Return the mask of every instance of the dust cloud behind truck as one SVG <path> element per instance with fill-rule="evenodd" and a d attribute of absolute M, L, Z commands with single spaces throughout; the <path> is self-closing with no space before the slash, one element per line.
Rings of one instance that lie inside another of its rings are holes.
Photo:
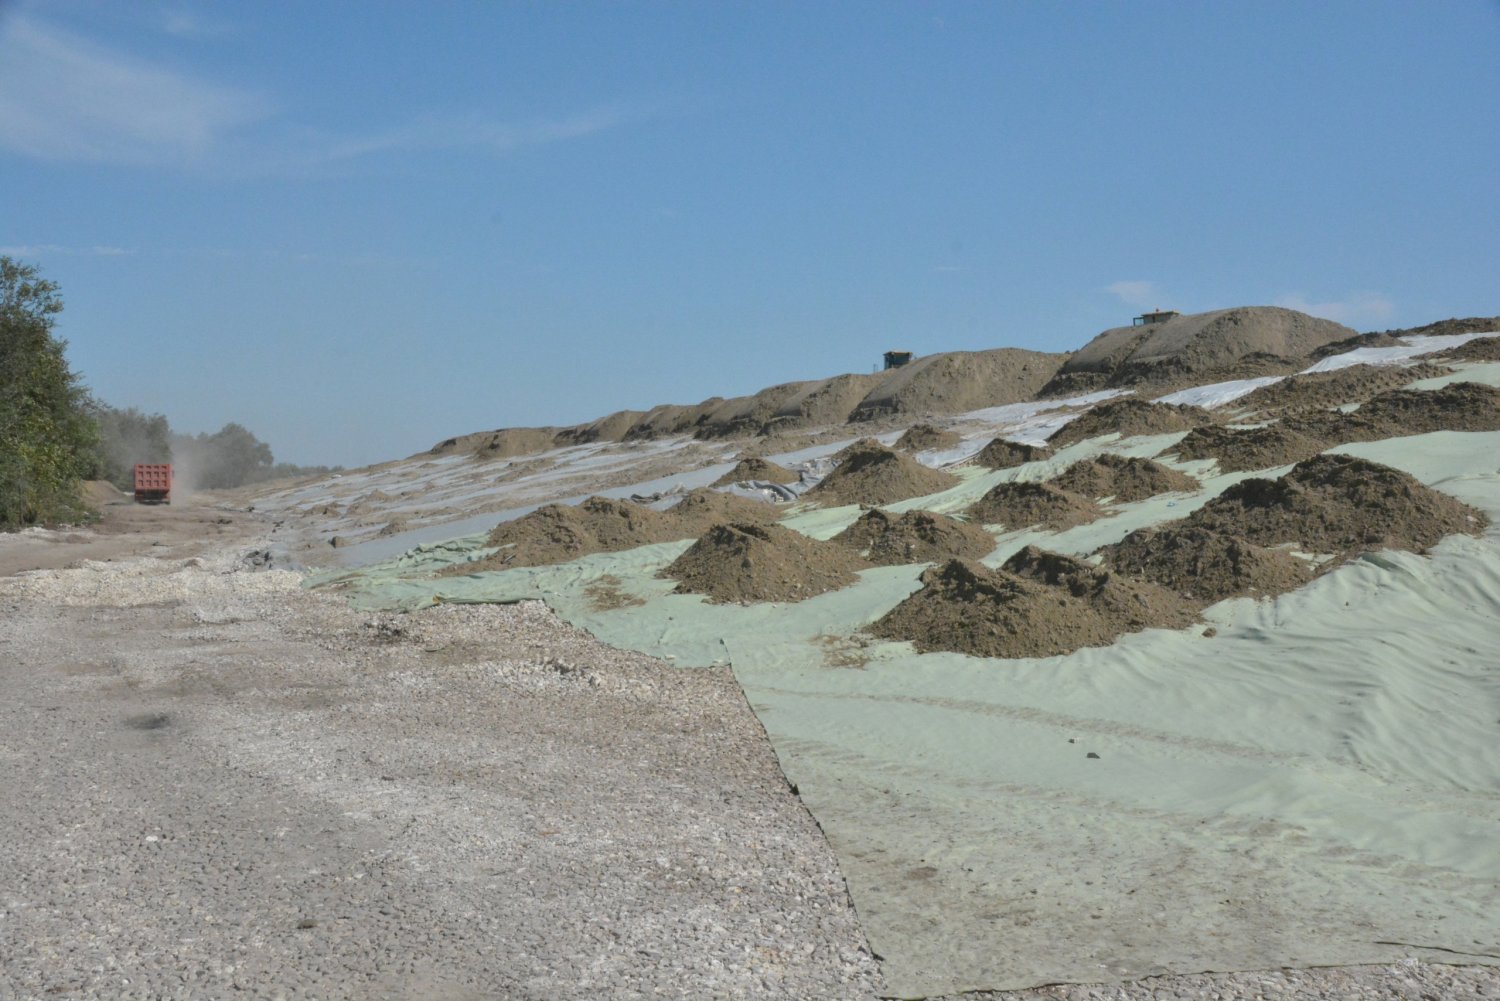
<path fill-rule="evenodd" d="M 173 475 L 171 464 L 135 464 L 134 469 L 134 499 L 136 503 L 151 504 L 159 503 L 170 504 L 170 499 Z"/>

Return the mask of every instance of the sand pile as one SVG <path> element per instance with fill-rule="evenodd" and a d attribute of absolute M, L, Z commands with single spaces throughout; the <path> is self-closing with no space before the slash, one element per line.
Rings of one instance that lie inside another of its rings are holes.
<path fill-rule="evenodd" d="M 1146 459 L 1105 454 L 1095 458 L 1078 462 L 1050 481 L 1053 486 L 1072 493 L 1095 499 L 1110 497 L 1117 503 L 1131 503 L 1167 492 L 1196 492 L 1201 485 L 1194 478 Z"/>
<path fill-rule="evenodd" d="M 959 444 L 963 439 L 956 433 L 925 422 L 911 426 L 894 444 L 895 449 L 908 452 L 918 452 L 927 450 L 951 448 Z"/>
<path fill-rule="evenodd" d="M 1123 634 L 1154 627 L 1179 628 L 1194 622 L 1197 613 L 1189 603 L 1157 585 L 1131 579 L 1062 555 L 1027 546 L 996 571 L 966 560 L 952 560 L 922 573 L 923 587 L 870 626 L 871 633 L 884 638 L 911 641 L 919 652 L 946 650 L 982 657 L 1018 658 L 1056 656 L 1089 646 L 1107 646 Z"/>
<path fill-rule="evenodd" d="M 499 524 L 488 536 L 487 545 L 505 548 L 483 560 L 448 568 L 444 574 L 456 575 L 515 566 L 540 566 L 564 562 L 596 552 L 615 552 L 684 537 L 677 518 L 627 501 L 595 496 L 578 505 L 549 504 L 521 517 Z"/>
<path fill-rule="evenodd" d="M 1389 437 L 1410 435 L 1440 430 L 1469 431 L 1500 431 L 1500 389 L 1476 383 L 1460 382 L 1429 391 L 1395 390 L 1377 395 L 1355 412 L 1359 418 L 1390 428 Z"/>
<path fill-rule="evenodd" d="M 704 594 L 713 602 L 794 602 L 854 583 L 857 572 L 872 565 L 845 546 L 815 540 L 779 525 L 729 524 L 713 526 L 658 576 L 679 580 L 676 592 Z"/>
<path fill-rule="evenodd" d="M 754 523 L 774 522 L 782 514 L 773 504 L 751 498 L 728 494 L 706 488 L 701 488 L 689 492 L 676 504 L 663 513 L 675 520 L 674 537 L 679 539 L 699 535 L 714 524 L 731 522 Z"/>
<path fill-rule="evenodd" d="M 1205 606 L 1235 596 L 1270 597 L 1298 588 L 1317 573 L 1313 565 L 1286 552 L 1269 549 L 1195 525 L 1179 524 L 1156 529 L 1143 529 L 1132 533 L 1119 543 L 1100 550 L 1108 565 L 1122 572 L 1155 583 Z"/>
<path fill-rule="evenodd" d="M 1234 408 L 1258 412 L 1291 409 L 1332 408 L 1354 403 L 1361 403 L 1380 393 L 1400 388 L 1414 381 L 1444 374 L 1446 370 L 1437 366 L 1426 364 L 1410 367 L 1361 365 L 1325 372 L 1294 375 L 1277 383 L 1262 387 L 1234 402 Z"/>
<path fill-rule="evenodd" d="M 1294 545 L 1304 552 L 1352 555 L 1371 549 L 1392 548 L 1424 552 L 1444 536 L 1457 533 L 1478 534 L 1489 523 L 1485 515 L 1450 496 L 1431 489 L 1404 472 L 1352 456 L 1324 454 L 1300 463 L 1284 476 L 1274 480 L 1254 478 L 1236 484 L 1185 520 L 1184 526 L 1207 529 L 1262 546 Z"/>
<path fill-rule="evenodd" d="M 808 384 L 805 388 L 781 403 L 772 417 L 762 425 L 761 434 L 781 433 L 799 428 L 843 424 L 860 403 L 885 378 L 880 374 L 846 374 Z"/>
<path fill-rule="evenodd" d="M 1487 362 L 1500 361 L 1500 337 L 1486 337 L 1476 339 L 1446 350 L 1432 357 L 1456 361 Z"/>
<path fill-rule="evenodd" d="M 705 416 L 696 427 L 694 434 L 698 439 L 713 439 L 739 435 L 759 434 L 788 402 L 805 394 L 819 384 L 815 381 L 800 381 L 768 387 L 750 396 L 727 399 Z"/>
<path fill-rule="evenodd" d="M 1010 348 L 973 352 L 953 352 L 920 357 L 899 368 L 883 373 L 880 381 L 852 411 L 849 420 L 857 421 L 874 419 L 896 413 L 950 414 L 1033 399 L 1068 356 Z"/>
<path fill-rule="evenodd" d="M 1261 370 L 1273 359 L 1282 363 L 1305 356 L 1322 345 L 1350 337 L 1356 332 L 1342 325 L 1278 307 L 1243 307 L 1181 316 L 1162 323 L 1114 328 L 1103 332 L 1068 359 L 1053 382 L 1043 391 L 1047 395 L 1101 387 L 1199 377 L 1199 381 L 1209 381 L 1208 374 L 1225 375 L 1249 360 L 1256 360 Z"/>
<path fill-rule="evenodd" d="M 896 565 L 926 562 L 938 562 L 952 558 L 979 559 L 993 551 L 997 539 L 981 527 L 928 511 L 910 511 L 898 516 L 876 508 L 866 512 L 848 528 L 831 540 L 863 554 L 870 562 L 881 565 Z"/>
<path fill-rule="evenodd" d="M 1315 437 L 1282 424 L 1271 424 L 1262 427 L 1237 429 L 1221 426 L 1205 426 L 1194 429 L 1176 445 L 1166 450 L 1174 453 L 1182 460 L 1216 459 L 1222 472 L 1269 468 L 1299 462 L 1319 453 L 1332 444 L 1322 433 Z"/>
<path fill-rule="evenodd" d="M 740 460 L 734 468 L 714 482 L 712 486 L 721 486 L 750 481 L 759 481 L 786 484 L 798 482 L 800 476 L 794 472 L 760 457 L 748 457 Z"/>
<path fill-rule="evenodd" d="M 1002 438 L 996 438 L 984 447 L 975 457 L 975 463 L 990 469 L 1006 469 L 1029 462 L 1043 460 L 1052 456 L 1052 450 L 1044 446 L 1038 446 L 1009 441 Z"/>
<path fill-rule="evenodd" d="M 1061 489 L 1050 483 L 1015 482 L 998 484 L 964 512 L 974 524 L 998 525 L 1010 531 L 1036 526 L 1052 530 L 1061 530 L 1093 521 L 1105 513 L 1091 498 Z"/>
<path fill-rule="evenodd" d="M 863 439 L 849 446 L 833 457 L 836 467 L 823 481 L 803 495 L 808 499 L 835 505 L 846 504 L 882 505 L 942 491 L 956 484 L 959 480 L 951 474 L 925 467 L 907 455 L 887 448 L 872 439 Z"/>
<path fill-rule="evenodd" d="M 508 428 L 468 434 L 446 439 L 432 447 L 429 453 L 437 455 L 458 454 L 473 454 L 483 458 L 506 458 L 545 451 L 553 447 L 553 441 L 559 429 L 552 427 L 537 428 Z"/>
<path fill-rule="evenodd" d="M 1167 433 L 1186 430 L 1214 422 L 1214 417 L 1205 409 L 1193 406 L 1158 403 L 1135 398 L 1126 398 L 1100 404 L 1057 430 L 1048 440 L 1054 449 L 1091 438 L 1116 432 L 1123 437 Z"/>

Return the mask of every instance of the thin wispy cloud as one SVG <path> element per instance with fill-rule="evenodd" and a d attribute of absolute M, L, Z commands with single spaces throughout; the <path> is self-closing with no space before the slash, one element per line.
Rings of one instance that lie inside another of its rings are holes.
<path fill-rule="evenodd" d="M 1395 304 L 1387 295 L 1376 291 L 1354 291 L 1341 300 L 1316 302 L 1299 293 L 1292 293 L 1279 297 L 1274 304 L 1354 327 L 1373 326 L 1389 322 L 1395 314 Z"/>
<path fill-rule="evenodd" d="M 160 27 L 165 33 L 182 38 L 211 38 L 227 36 L 235 32 L 235 27 L 231 23 L 208 19 L 197 13 L 183 8 L 167 9 L 161 13 Z"/>
<path fill-rule="evenodd" d="M 295 174 L 325 170 L 381 156 L 462 151 L 495 156 L 595 135 L 653 115 L 649 109 L 612 105 L 564 116 L 505 123 L 474 115 L 432 116 L 365 134 L 341 134 L 285 118 L 270 95 L 203 79 L 108 48 L 28 16 L 16 16 L 0 26 L 0 151 L 49 162 L 76 162 L 186 169 L 234 176 Z M 174 34 L 210 31 L 210 26 L 168 16 L 163 29 Z"/>
<path fill-rule="evenodd" d="M 1155 282 L 1138 280 L 1123 280 L 1114 282 L 1104 287 L 1103 291 L 1115 296 L 1127 305 L 1140 309 L 1156 308 L 1162 300 L 1162 292 Z"/>
<path fill-rule="evenodd" d="M 24 245 L 0 246 L 0 255 L 15 258 L 37 258 L 51 256 L 85 256 L 114 257 L 131 255 L 133 251 L 114 246 L 71 247 L 54 244 L 26 244 Z"/>
<path fill-rule="evenodd" d="M 186 164 L 211 156 L 228 135 L 269 115 L 269 103 L 254 94 L 195 79 L 105 48 L 25 16 L 10 18 L 0 33 L 0 148 L 41 160 L 129 164 Z"/>

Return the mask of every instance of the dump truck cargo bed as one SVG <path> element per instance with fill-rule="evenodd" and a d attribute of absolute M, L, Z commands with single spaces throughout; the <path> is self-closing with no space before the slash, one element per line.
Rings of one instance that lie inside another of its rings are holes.
<path fill-rule="evenodd" d="M 137 503 L 171 503 L 170 497 L 173 477 L 171 464 L 136 464 L 134 468 L 134 498 Z"/>

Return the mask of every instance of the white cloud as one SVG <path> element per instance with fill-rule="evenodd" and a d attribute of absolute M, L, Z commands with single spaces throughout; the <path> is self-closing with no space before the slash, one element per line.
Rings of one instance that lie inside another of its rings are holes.
<path fill-rule="evenodd" d="M 1340 301 L 1313 302 L 1300 293 L 1286 294 L 1277 299 L 1274 304 L 1354 327 L 1371 326 L 1388 323 L 1395 314 L 1395 304 L 1387 295 L 1375 291 L 1353 291 Z"/>
<path fill-rule="evenodd" d="M 476 116 L 435 116 L 365 135 L 343 136 L 275 116 L 273 102 L 266 95 L 205 80 L 104 47 L 24 15 L 11 18 L 0 29 L 0 150 L 51 162 L 85 162 L 207 170 L 233 175 L 297 174 L 381 155 L 466 149 L 493 155 L 580 138 L 609 130 L 655 113 L 647 109 L 608 106 L 558 118 L 504 124 Z M 177 35 L 219 29 L 169 15 L 164 29 Z"/>
<path fill-rule="evenodd" d="M 171 35 L 184 38 L 205 38 L 225 36 L 233 33 L 236 29 L 228 23 L 206 19 L 199 14 L 184 8 L 162 11 L 160 25 L 162 30 Z"/>
<path fill-rule="evenodd" d="M 1141 309 L 1156 308 L 1162 299 L 1162 294 L 1156 283 L 1149 281 L 1117 281 L 1105 287 L 1104 290 L 1120 299 L 1124 304 Z"/>
<path fill-rule="evenodd" d="M 0 246 L 0 255 L 16 258 L 33 258 L 49 256 L 103 256 L 108 257 L 129 255 L 134 252 L 123 248 L 112 246 L 70 247 L 53 244 L 33 244 L 25 245 Z"/>
<path fill-rule="evenodd" d="M 269 115 L 268 102 L 253 94 L 202 81 L 104 48 L 45 25 L 30 17 L 13 17 L 0 35 L 0 148 L 43 160 L 141 164 L 187 164 L 212 154 L 226 136 Z"/>

